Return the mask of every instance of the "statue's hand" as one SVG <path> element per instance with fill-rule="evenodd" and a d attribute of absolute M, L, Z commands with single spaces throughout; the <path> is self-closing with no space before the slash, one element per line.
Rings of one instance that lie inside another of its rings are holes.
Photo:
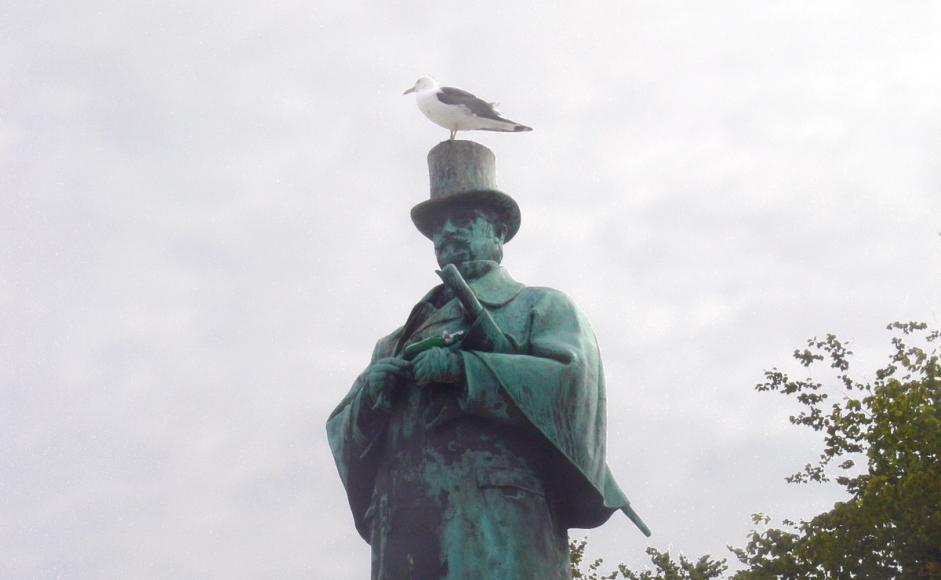
<path fill-rule="evenodd" d="M 460 382 L 464 372 L 462 357 L 451 349 L 436 347 L 420 353 L 412 363 L 415 381 L 419 386 L 431 383 L 455 383 Z"/>
<path fill-rule="evenodd" d="M 377 360 L 368 369 L 366 374 L 367 382 L 367 387 L 371 400 L 375 401 L 379 396 L 395 387 L 406 375 L 412 363 L 402 358 L 392 357 Z"/>

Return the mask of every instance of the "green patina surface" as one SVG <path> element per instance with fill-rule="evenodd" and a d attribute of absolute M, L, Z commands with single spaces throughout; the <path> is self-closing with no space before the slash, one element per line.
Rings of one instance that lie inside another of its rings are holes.
<path fill-rule="evenodd" d="M 429 153 L 433 204 L 412 217 L 418 226 L 429 230 L 444 281 L 418 302 L 402 327 L 378 341 L 369 365 L 328 420 L 328 436 L 359 532 L 372 546 L 374 579 L 479 578 L 568 578 L 567 529 L 599 526 L 620 508 L 630 515 L 647 534 L 605 464 L 605 384 L 597 345 L 589 324 L 566 295 L 552 289 L 528 287 L 514 280 L 501 265 L 504 241 L 519 225 L 516 203 L 494 188 L 492 153 L 475 143 L 456 141 L 441 144 Z"/>

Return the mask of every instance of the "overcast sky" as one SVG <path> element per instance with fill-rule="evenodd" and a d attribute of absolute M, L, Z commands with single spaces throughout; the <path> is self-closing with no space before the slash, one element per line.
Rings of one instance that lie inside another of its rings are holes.
<path fill-rule="evenodd" d="M 789 401 L 752 390 L 765 368 L 784 365 L 804 339 L 832 331 L 853 341 L 862 371 L 882 364 L 892 320 L 922 320 L 939 326 L 941 283 L 941 8 L 935 2 L 535 2 L 510 6 L 504 2 L 52 2 L 0 0 L 0 560 L 1 578 L 368 578 L 369 548 L 357 535 L 325 438 L 324 421 L 367 362 L 375 340 L 401 324 L 416 301 L 436 282 L 433 248 L 410 223 L 408 209 L 428 196 L 426 153 L 448 133 L 427 121 L 402 91 L 425 74 L 498 102 L 509 117 L 536 129 L 528 134 L 466 134 L 496 152 L 499 187 L 517 199 L 524 215 L 520 234 L 506 247 L 504 265 L 524 284 L 556 287 L 570 295 L 592 321 L 608 370 L 609 465 L 655 535 L 648 541 L 621 515 L 591 533 L 591 555 L 642 567 L 645 546 L 727 558 L 726 544 L 743 545 L 753 511 L 797 519 L 826 509 L 841 495 L 831 488 L 787 486 L 783 478 L 820 453 L 818 439 L 787 424 Z"/>

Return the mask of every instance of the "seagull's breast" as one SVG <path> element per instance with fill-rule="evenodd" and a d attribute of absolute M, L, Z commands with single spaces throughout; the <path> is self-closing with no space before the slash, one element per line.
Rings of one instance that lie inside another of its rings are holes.
<path fill-rule="evenodd" d="M 418 107 L 425 116 L 434 123 L 450 130 L 466 130 L 476 128 L 476 118 L 466 107 L 459 105 L 449 105 L 441 102 L 435 91 L 428 91 L 417 95 L 416 99 Z"/>

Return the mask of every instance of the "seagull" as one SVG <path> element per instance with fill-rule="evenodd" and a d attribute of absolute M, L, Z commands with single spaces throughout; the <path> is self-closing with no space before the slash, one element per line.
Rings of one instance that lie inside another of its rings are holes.
<path fill-rule="evenodd" d="M 450 140 L 454 140 L 458 130 L 482 130 L 508 132 L 532 131 L 531 127 L 525 126 L 502 117 L 495 109 L 496 103 L 487 102 L 466 91 L 451 87 L 442 87 L 431 77 L 421 77 L 415 82 L 414 86 L 405 91 L 403 95 L 415 93 L 418 107 L 426 117 L 436 124 L 450 130 Z"/>

